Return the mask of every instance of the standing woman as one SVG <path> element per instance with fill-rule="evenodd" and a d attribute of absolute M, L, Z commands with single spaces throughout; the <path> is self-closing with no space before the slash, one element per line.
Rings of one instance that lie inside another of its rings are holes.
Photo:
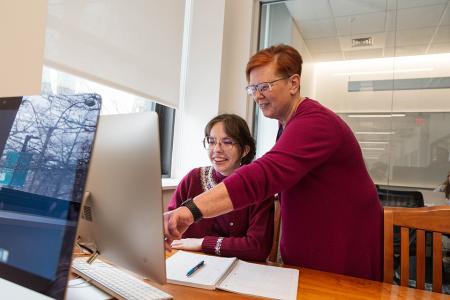
<path fill-rule="evenodd" d="M 277 45 L 260 51 L 250 58 L 246 70 L 248 83 L 247 91 L 253 98 L 265 117 L 279 120 L 279 137 L 273 148 L 260 158 L 246 166 L 241 167 L 214 188 L 194 198 L 189 205 L 165 214 L 165 232 L 169 241 L 180 236 L 193 222 L 203 218 L 209 218 L 252 205 L 276 193 L 280 193 L 282 230 L 280 246 L 282 261 L 287 264 L 375 280 L 382 280 L 383 230 L 383 211 L 374 185 L 366 169 L 359 145 L 351 130 L 341 118 L 315 100 L 300 95 L 300 82 L 302 67 L 302 58 L 295 48 L 285 45 Z"/>
<path fill-rule="evenodd" d="M 183 235 L 183 239 L 173 241 L 172 248 L 204 252 L 222 256 L 234 256 L 242 259 L 256 261 L 265 261 L 270 252 L 273 238 L 274 208 L 273 200 L 266 200 L 247 207 L 238 211 L 234 211 L 218 217 L 201 220 L 190 227 Z M 192 170 L 182 179 L 168 205 L 168 211 L 173 210 L 183 205 L 183 201 L 198 195 L 209 190 L 221 182 L 242 165 L 248 164 L 253 160 L 256 151 L 254 140 L 244 119 L 234 114 L 221 114 L 209 121 L 205 128 L 204 146 L 211 162 L 211 166 L 196 168 Z"/>

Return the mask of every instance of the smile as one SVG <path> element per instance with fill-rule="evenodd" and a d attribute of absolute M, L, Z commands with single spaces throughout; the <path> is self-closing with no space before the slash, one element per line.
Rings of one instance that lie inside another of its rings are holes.
<path fill-rule="evenodd" d="M 219 163 L 227 161 L 229 159 L 221 158 L 213 158 L 213 159 L 215 163 Z"/>

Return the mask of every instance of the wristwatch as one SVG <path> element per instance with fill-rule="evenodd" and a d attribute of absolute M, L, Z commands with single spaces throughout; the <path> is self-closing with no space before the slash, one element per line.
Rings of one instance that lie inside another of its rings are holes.
<path fill-rule="evenodd" d="M 189 209 L 189 210 L 192 214 L 194 219 L 194 222 L 197 222 L 203 218 L 203 215 L 200 210 L 195 203 L 194 204 L 193 198 L 188 198 L 188 199 L 184 201 L 181 205 L 182 206 L 184 206 Z"/>

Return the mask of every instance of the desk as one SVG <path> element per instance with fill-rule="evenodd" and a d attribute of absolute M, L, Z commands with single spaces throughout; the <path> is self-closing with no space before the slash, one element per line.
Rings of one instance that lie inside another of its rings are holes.
<path fill-rule="evenodd" d="M 379 299 L 422 299 L 433 300 L 437 299 L 444 300 L 450 300 L 450 295 L 436 293 L 379 282 L 332 273 L 323 272 L 305 268 L 299 268 L 299 283 L 297 295 L 297 299 L 307 300 L 311 299 L 330 300 L 334 300 Z M 151 281 L 147 281 L 152 285 L 172 295 L 175 300 L 182 299 L 196 299 L 200 300 L 205 299 L 258 299 L 258 298 L 217 290 L 213 291 L 172 284 L 161 285 Z"/>
<path fill-rule="evenodd" d="M 342 299 L 350 300 L 355 299 L 431 299 L 450 299 L 450 295 L 435 293 L 373 281 L 341 275 L 313 270 L 300 267 L 299 284 L 297 299 L 331 299 L 335 300 Z M 175 300 L 180 299 L 255 299 L 257 298 L 222 291 L 218 290 L 212 291 L 170 284 L 160 285 L 152 282 L 151 284 L 171 294 Z"/>

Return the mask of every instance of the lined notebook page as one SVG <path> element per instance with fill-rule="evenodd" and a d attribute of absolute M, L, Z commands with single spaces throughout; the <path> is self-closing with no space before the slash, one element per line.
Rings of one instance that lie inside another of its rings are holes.
<path fill-rule="evenodd" d="M 221 280 L 224 275 L 237 259 L 235 258 L 230 258 L 213 256 L 183 251 L 180 250 L 166 260 L 166 266 L 167 282 L 172 283 L 214 290 L 216 288 L 216 284 Z M 189 277 L 185 275 L 190 269 L 202 261 L 204 260 L 204 266 L 202 267 Z"/>
<path fill-rule="evenodd" d="M 239 260 L 233 269 L 223 281 L 216 288 L 228 291 L 243 294 L 276 299 L 297 299 L 297 294 L 299 271 L 295 269 L 284 268 L 250 263 Z"/>

